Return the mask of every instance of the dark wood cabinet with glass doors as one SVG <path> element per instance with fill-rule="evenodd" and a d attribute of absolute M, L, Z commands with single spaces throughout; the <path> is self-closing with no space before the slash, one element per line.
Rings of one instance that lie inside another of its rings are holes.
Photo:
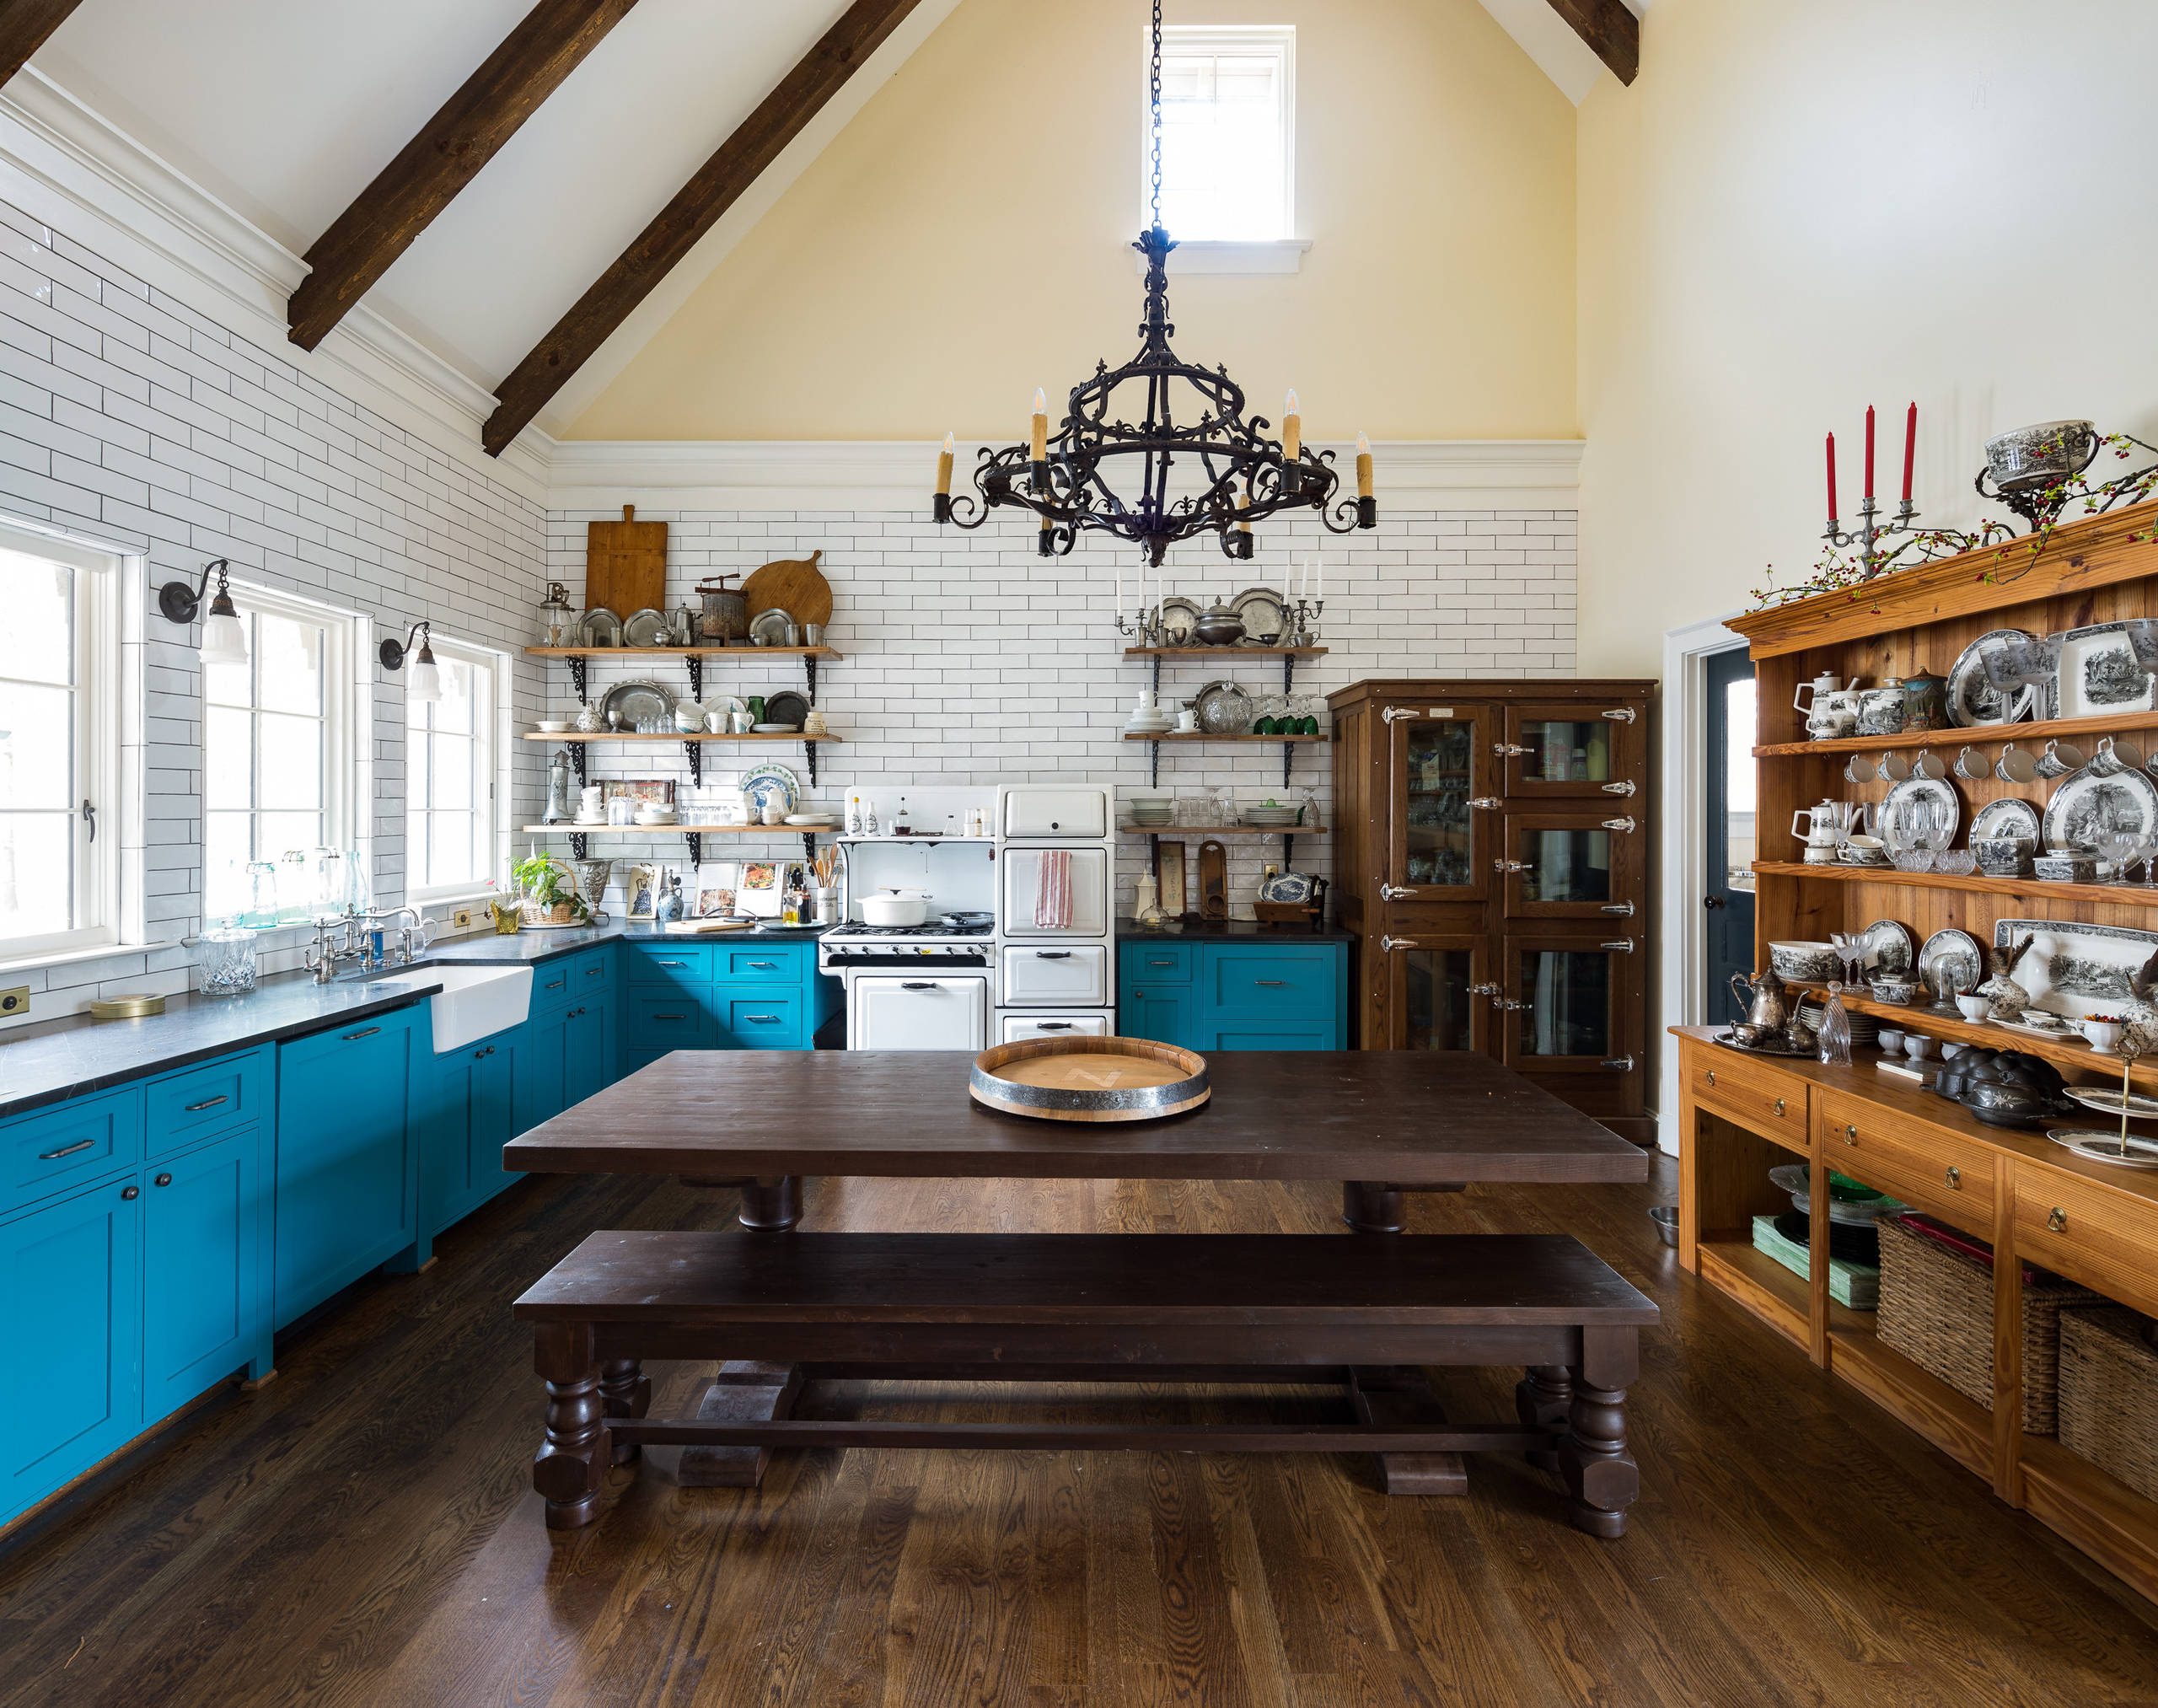
<path fill-rule="evenodd" d="M 1656 684 L 1645 680 L 1365 681 L 1329 696 L 1334 738 L 1334 895 L 1341 923 L 1361 938 L 1352 1005 L 1359 1048 L 1474 1050 L 1492 1055 L 1636 1141 L 1651 1141 L 1645 1006 L 1648 953 L 1648 757 Z"/>

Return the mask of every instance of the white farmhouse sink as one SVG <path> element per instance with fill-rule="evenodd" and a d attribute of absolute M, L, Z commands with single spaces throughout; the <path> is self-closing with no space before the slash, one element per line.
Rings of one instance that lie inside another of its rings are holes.
<path fill-rule="evenodd" d="M 523 1023 L 529 1016 L 534 972 L 530 965 L 432 965 L 416 969 L 406 978 L 440 983 L 443 988 L 430 999 L 433 1052 L 442 1055 Z"/>

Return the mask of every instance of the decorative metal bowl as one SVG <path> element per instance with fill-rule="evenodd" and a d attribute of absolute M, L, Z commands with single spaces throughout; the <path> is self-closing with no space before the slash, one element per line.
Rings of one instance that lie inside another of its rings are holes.
<path fill-rule="evenodd" d="M 2001 491 L 2019 491 L 2052 485 L 2079 475 L 2096 459 L 2099 439 L 2093 423 L 2086 420 L 2063 420 L 2035 424 L 1998 435 L 1985 443 L 1988 471 Z"/>
<path fill-rule="evenodd" d="M 1206 1061 L 1200 1054 L 1158 1041 L 1132 1038 L 1074 1036 L 1020 1041 L 994 1046 L 975 1056 L 969 1072 L 969 1094 L 975 1101 L 1009 1114 L 1058 1121 L 1119 1123 L 1160 1119 L 1197 1108 L 1211 1097 Z"/>

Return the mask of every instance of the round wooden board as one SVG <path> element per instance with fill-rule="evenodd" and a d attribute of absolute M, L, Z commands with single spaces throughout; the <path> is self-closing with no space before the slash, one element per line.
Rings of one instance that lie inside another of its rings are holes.
<path fill-rule="evenodd" d="M 817 566 L 822 556 L 820 548 L 808 559 L 774 561 L 753 572 L 741 587 L 750 620 L 761 612 L 776 607 L 786 610 L 797 624 L 829 624 L 834 606 L 831 588 Z"/>
<path fill-rule="evenodd" d="M 1138 1039 L 1074 1037 L 1035 1039 L 995 1046 L 977 1056 L 969 1073 L 969 1095 L 986 1106 L 1028 1118 L 1078 1122 L 1123 1122 L 1160 1119 L 1198 1107 L 1211 1096 L 1205 1057 L 1173 1045 Z"/>

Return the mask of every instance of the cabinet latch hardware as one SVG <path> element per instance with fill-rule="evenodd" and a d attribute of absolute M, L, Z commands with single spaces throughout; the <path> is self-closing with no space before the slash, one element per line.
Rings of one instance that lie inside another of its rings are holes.
<path fill-rule="evenodd" d="M 1413 889 L 1409 886 L 1398 886 L 1382 882 L 1379 889 L 1382 900 L 1398 900 L 1413 894 Z"/>
<path fill-rule="evenodd" d="M 1857 1134 L 1855 1124 L 1846 1124 L 1843 1131 L 1844 1141 L 1848 1145 L 1854 1146 L 1857 1143 Z"/>
<path fill-rule="evenodd" d="M 1036 1022 L 1035 1028 L 1038 1031 L 1047 1032 L 1060 1031 L 1072 1029 L 1072 1023 L 1047 1022 Z"/>
<path fill-rule="evenodd" d="M 1418 715 L 1414 708 L 1388 706 L 1382 709 L 1381 715 L 1384 722 L 1390 726 L 1394 722 L 1400 719 L 1411 719 Z"/>
<path fill-rule="evenodd" d="M 1636 792 L 1636 785 L 1629 781 L 1604 783 L 1601 787 L 1602 792 L 1614 795 L 1630 798 Z"/>
<path fill-rule="evenodd" d="M 1530 872 L 1535 868 L 1529 862 L 1498 857 L 1493 861 L 1493 869 L 1502 873 L 1510 873 Z"/>
<path fill-rule="evenodd" d="M 1960 1190 L 1961 1179 L 1960 1168 L 1954 1165 L 1949 1165 L 1946 1171 L 1946 1180 L 1951 1188 Z"/>
<path fill-rule="evenodd" d="M 1636 721 L 1637 712 L 1635 708 L 1629 706 L 1602 710 L 1601 717 L 1613 721 L 1631 723 Z"/>
<path fill-rule="evenodd" d="M 2051 1209 L 2048 1222 L 2048 1229 L 2058 1233 L 2066 1231 L 2067 1219 L 2065 1210 L 2059 1206 Z"/>
<path fill-rule="evenodd" d="M 1780 1118 L 1786 1114 L 1786 1099 L 1780 1096 L 1774 1102 L 1772 1112 Z"/>
<path fill-rule="evenodd" d="M 1465 803 L 1469 807 L 1478 810 L 1492 811 L 1498 810 L 1501 803 L 1500 798 L 1495 796 L 1470 797 Z"/>
<path fill-rule="evenodd" d="M 1630 918 L 1635 913 L 1635 905 L 1630 902 L 1620 902 L 1602 905 L 1599 910 L 1602 914 Z"/>
<path fill-rule="evenodd" d="M 1495 1005 L 1505 1012 L 1527 1012 L 1533 1008 L 1533 1003 L 1504 997 L 1495 997 Z"/>
<path fill-rule="evenodd" d="M 1709 1088 L 1713 1088 L 1716 1086 L 1715 1071 L 1712 1069 L 1706 1072 L 1706 1082 Z"/>
<path fill-rule="evenodd" d="M 1637 828 L 1635 819 L 1629 815 L 1602 820 L 1602 827 L 1608 830 L 1627 834 L 1632 834 Z"/>
<path fill-rule="evenodd" d="M 1468 986 L 1468 993 L 1472 995 L 1493 996 L 1500 992 L 1501 986 L 1495 982 L 1474 983 Z"/>
<path fill-rule="evenodd" d="M 1500 742 L 1494 744 L 1493 749 L 1495 755 L 1503 757 L 1513 757 L 1527 755 L 1533 749 L 1527 745 Z"/>
<path fill-rule="evenodd" d="M 902 988 L 905 990 L 931 990 L 938 988 L 933 981 L 902 981 Z"/>
<path fill-rule="evenodd" d="M 1624 1072 L 1631 1072 L 1636 1066 L 1635 1058 L 1630 1054 L 1623 1056 L 1603 1060 L 1600 1064 L 1604 1069 Z"/>
<path fill-rule="evenodd" d="M 1632 953 L 1635 947 L 1635 941 L 1630 937 L 1619 939 L 1604 941 L 1598 946 L 1605 951 Z"/>

